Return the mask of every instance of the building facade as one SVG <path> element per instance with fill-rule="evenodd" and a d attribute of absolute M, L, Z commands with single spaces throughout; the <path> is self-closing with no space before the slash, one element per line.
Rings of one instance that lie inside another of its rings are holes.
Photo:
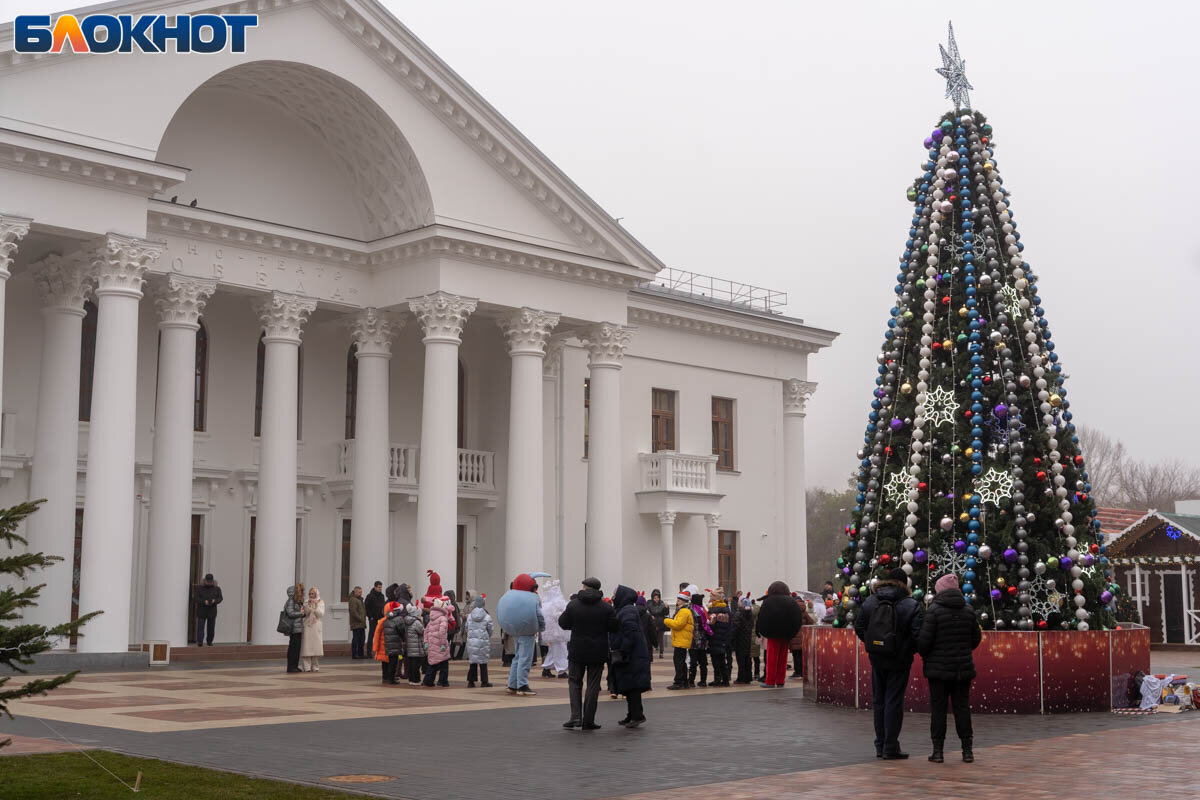
<path fill-rule="evenodd" d="M 0 29 L 0 308 L 3 315 L 1 504 L 46 499 L 24 530 L 32 549 L 63 556 L 31 617 L 46 624 L 98 609 L 76 646 L 85 652 L 117 652 L 142 641 L 188 642 L 189 587 L 212 571 L 225 595 L 216 623 L 218 641 L 272 643 L 285 588 L 299 579 L 332 599 L 326 638 L 346 636 L 345 595 L 351 586 L 403 580 L 423 591 L 426 569 L 439 571 L 445 587 L 501 594 L 514 574 L 541 569 L 572 582 L 587 574 L 648 589 L 686 580 L 762 592 L 772 578 L 805 583 L 804 434 L 808 357 L 837 336 L 782 314 L 774 294 L 670 271 L 374 0 L 274 0 L 237 5 L 261 16 L 244 55 L 23 55 L 14 53 L 12 25 Z M 105 13 L 222 13 L 210 2 L 129 3 Z"/>
<path fill-rule="evenodd" d="M 1119 531 L 1108 548 L 1108 555 L 1113 565 L 1114 581 L 1131 598 L 1137 609 L 1136 621 L 1149 627 L 1151 643 L 1200 646 L 1200 515 L 1151 510 Z"/>

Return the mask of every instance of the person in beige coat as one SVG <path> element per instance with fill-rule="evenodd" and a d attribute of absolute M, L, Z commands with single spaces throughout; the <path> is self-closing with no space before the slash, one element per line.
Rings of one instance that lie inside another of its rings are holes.
<path fill-rule="evenodd" d="M 313 587 L 309 589 L 307 602 L 304 607 L 304 620 L 300 656 L 300 666 L 302 672 L 319 672 L 319 659 L 323 654 L 323 616 L 325 612 L 325 606 L 317 588 Z"/>

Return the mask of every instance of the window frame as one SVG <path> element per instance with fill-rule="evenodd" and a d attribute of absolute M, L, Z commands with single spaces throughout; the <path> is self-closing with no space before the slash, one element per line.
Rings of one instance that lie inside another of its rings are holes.
<path fill-rule="evenodd" d="M 724 472 L 736 472 L 736 399 L 726 397 L 712 396 L 711 400 L 712 422 L 712 454 L 717 455 L 716 470 Z M 723 448 L 721 432 L 724 427 L 728 429 L 728 448 Z M 728 403 L 728 415 L 724 416 L 718 413 L 718 405 Z"/>
<path fill-rule="evenodd" d="M 678 452 L 679 448 L 678 423 L 678 391 L 660 388 L 652 388 L 651 409 L 651 452 Z M 658 398 L 669 398 L 669 408 L 659 408 Z M 669 432 L 669 438 L 665 435 Z"/>

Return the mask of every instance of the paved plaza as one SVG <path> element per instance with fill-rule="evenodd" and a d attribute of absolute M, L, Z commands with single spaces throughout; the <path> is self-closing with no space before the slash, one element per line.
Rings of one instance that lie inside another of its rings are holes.
<path fill-rule="evenodd" d="M 377 664 L 330 659 L 319 674 L 284 675 L 280 664 L 210 664 L 165 670 L 84 675 L 48 697 L 15 704 L 16 720 L 0 725 L 3 734 L 16 736 L 13 754 L 66 748 L 62 736 L 77 745 L 274 778 L 360 791 L 388 798 L 655 798 L 825 798 L 887 787 L 890 798 L 1011 797 L 1014 785 L 1025 798 L 1064 797 L 1063 775 L 1073 797 L 1091 794 L 1171 800 L 1200 797 L 1200 778 L 1193 769 L 1200 757 L 1200 713 L 1125 717 L 1109 714 L 1079 714 L 1042 717 L 976 716 L 977 765 L 962 765 L 952 751 L 945 766 L 926 763 L 928 716 L 908 715 L 902 742 L 915 758 L 907 762 L 880 762 L 873 757 L 870 713 L 812 704 L 797 681 L 782 691 L 748 687 L 668 692 L 669 662 L 655 661 L 655 689 L 646 700 L 647 726 L 630 732 L 616 725 L 625 704 L 602 695 L 597 732 L 565 731 L 566 680 L 533 678 L 538 697 L 518 698 L 503 694 L 503 670 L 495 665 L 492 689 L 465 689 L 464 665 L 453 664 L 450 689 L 381 686 Z M 1200 673 L 1200 656 L 1156 653 L 1155 669 Z M 4 772 L 20 762 L 0 757 L 0 798 L 6 798 Z M 385 777 L 376 783 L 343 783 L 338 776 Z"/>

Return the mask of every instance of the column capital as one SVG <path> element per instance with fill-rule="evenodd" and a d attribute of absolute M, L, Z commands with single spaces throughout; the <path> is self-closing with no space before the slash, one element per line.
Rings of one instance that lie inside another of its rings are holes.
<path fill-rule="evenodd" d="M 556 380 L 561 377 L 563 357 L 566 342 L 561 338 L 550 338 L 546 346 L 546 353 L 543 362 L 543 378 L 550 380 Z"/>
<path fill-rule="evenodd" d="M 589 353 L 589 367 L 621 367 L 624 354 L 630 343 L 633 329 L 614 323 L 604 322 L 596 325 L 582 333 L 580 337 Z"/>
<path fill-rule="evenodd" d="M 99 296 L 107 294 L 132 296 L 141 299 L 145 274 L 151 262 L 156 261 L 166 247 L 160 243 L 108 232 L 92 254 L 92 266 L 96 283 L 95 293 Z"/>
<path fill-rule="evenodd" d="M 31 274 L 46 307 L 69 311 L 82 316 L 87 297 L 93 287 L 94 277 L 88 260 L 81 252 L 66 256 L 51 254 L 31 266 Z"/>
<path fill-rule="evenodd" d="M 661 525 L 673 525 L 676 519 L 677 512 L 673 511 L 661 511 L 656 514 Z"/>
<path fill-rule="evenodd" d="M 12 259 L 12 255 L 16 252 L 20 240 L 28 233 L 32 220 L 27 218 L 0 214 L 0 280 L 7 279 L 10 275 L 9 269 Z"/>
<path fill-rule="evenodd" d="M 458 296 L 441 291 L 408 300 L 409 307 L 422 327 L 424 337 L 422 342 L 446 342 L 460 345 L 463 327 L 470 314 L 475 311 L 477 304 L 475 299 Z"/>
<path fill-rule="evenodd" d="M 705 514 L 706 526 L 710 529 L 716 528 L 719 524 L 721 517 L 721 513 L 712 513 L 708 514 Z"/>
<path fill-rule="evenodd" d="M 783 403 L 785 416 L 806 416 L 806 403 L 816 391 L 818 384 L 814 382 L 793 378 L 783 380 Z"/>
<path fill-rule="evenodd" d="M 371 356 L 390 357 L 392 342 L 406 322 L 404 315 L 379 310 L 373 307 L 367 307 L 346 321 L 348 327 L 357 346 L 356 357 Z"/>
<path fill-rule="evenodd" d="M 524 355 L 544 356 L 546 345 L 552 329 L 559 323 L 560 315 L 527 307 L 522 307 L 497 319 L 497 324 L 506 338 L 509 356 Z"/>
<path fill-rule="evenodd" d="M 311 313 L 316 309 L 316 303 L 314 299 L 276 291 L 256 304 L 254 308 L 264 329 L 266 341 L 278 341 L 298 344 L 301 340 L 301 329 Z"/>
<path fill-rule="evenodd" d="M 216 291 L 216 281 L 212 279 L 204 279 L 179 275 L 173 273 L 168 275 L 164 281 L 155 286 L 155 302 L 160 318 L 159 328 L 181 327 L 195 330 L 199 328 L 199 319 L 209 298 Z"/>

